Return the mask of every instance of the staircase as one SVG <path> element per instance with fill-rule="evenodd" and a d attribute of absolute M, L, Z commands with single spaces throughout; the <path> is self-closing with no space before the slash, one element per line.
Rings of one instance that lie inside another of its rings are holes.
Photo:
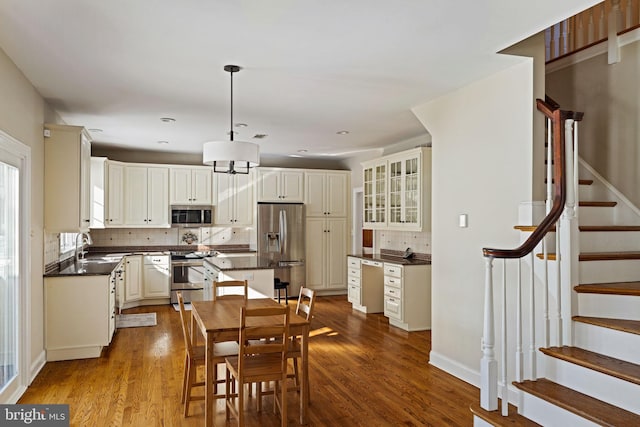
<path fill-rule="evenodd" d="M 571 313 L 570 336 L 562 339 L 559 345 L 541 345 L 536 341 L 536 352 L 532 378 L 512 381 L 513 388 L 504 387 L 501 394 L 509 393 L 511 402 L 517 404 L 501 411 L 484 409 L 478 404 L 470 405 L 474 416 L 474 426 L 494 425 L 592 426 L 640 426 L 640 217 L 624 203 L 619 203 L 618 193 L 608 191 L 607 183 L 600 182 L 596 173 L 595 179 L 579 179 L 579 253 L 576 257 L 579 284 L 573 287 L 570 299 Z M 555 247 L 548 249 L 545 256 L 538 246 L 535 260 L 531 257 L 531 264 L 540 265 L 547 262 L 550 277 L 555 277 L 557 265 Z M 537 226 L 516 226 L 526 236 L 536 233 Z M 526 359 L 516 351 L 516 368 Z M 556 228 L 552 226 L 549 230 L 551 236 L 555 236 Z M 535 267 L 535 275 L 541 275 L 540 269 Z M 593 170 L 581 168 L 580 174 Z"/>

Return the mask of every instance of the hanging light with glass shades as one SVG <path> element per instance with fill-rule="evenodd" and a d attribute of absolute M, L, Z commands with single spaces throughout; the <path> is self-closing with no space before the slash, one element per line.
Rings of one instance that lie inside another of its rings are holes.
<path fill-rule="evenodd" d="M 240 71 L 241 67 L 234 65 L 225 65 L 224 70 L 230 73 L 231 79 L 231 91 L 230 137 L 230 141 L 209 141 L 204 143 L 203 148 L 203 164 L 213 166 L 213 171 L 217 173 L 242 174 L 248 174 L 250 169 L 259 165 L 259 146 L 255 143 L 239 141 L 234 141 L 233 120 L 233 74 Z"/>

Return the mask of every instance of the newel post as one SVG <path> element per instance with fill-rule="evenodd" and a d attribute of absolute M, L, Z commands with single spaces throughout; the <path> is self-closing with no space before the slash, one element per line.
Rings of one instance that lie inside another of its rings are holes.
<path fill-rule="evenodd" d="M 485 275 L 484 310 L 482 349 L 483 355 L 481 361 L 480 405 L 484 410 L 492 411 L 498 409 L 497 382 L 498 375 L 497 368 L 497 361 L 495 357 L 495 338 L 494 315 L 493 286 L 493 257 L 485 257 L 486 264 Z"/>

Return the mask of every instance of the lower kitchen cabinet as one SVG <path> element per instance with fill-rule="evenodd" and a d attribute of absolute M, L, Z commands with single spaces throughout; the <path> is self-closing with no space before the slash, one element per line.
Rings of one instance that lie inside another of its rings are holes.
<path fill-rule="evenodd" d="M 170 270 L 169 266 L 170 262 L 168 255 L 146 255 L 144 258 L 143 289 L 143 298 L 170 298 Z"/>
<path fill-rule="evenodd" d="M 431 329 L 431 265 L 420 265 L 406 266 L 385 262 L 384 267 L 384 315 L 388 317 L 390 324 L 408 331 L 426 330 Z"/>
<path fill-rule="evenodd" d="M 118 309 L 120 310 L 138 306 L 148 305 L 165 304 L 169 303 L 171 282 L 170 277 L 170 256 L 164 255 L 129 255 L 124 258 L 124 280 L 121 280 L 118 289 Z"/>
<path fill-rule="evenodd" d="M 125 304 L 129 302 L 138 300 L 142 298 L 142 256 L 138 255 L 132 255 L 130 256 L 126 256 L 124 262 L 125 262 L 124 267 L 125 274 L 124 287 L 122 294 L 125 298 L 121 301 Z"/>
<path fill-rule="evenodd" d="M 348 275 L 347 279 L 348 283 L 348 300 L 352 305 L 353 309 L 366 313 L 378 313 L 383 312 L 384 308 L 383 293 L 383 263 L 378 261 L 368 260 L 363 260 L 353 257 L 347 257 L 347 263 Z"/>
<path fill-rule="evenodd" d="M 102 348 L 110 344 L 115 328 L 115 301 L 116 283 L 115 274 L 110 275 L 69 277 L 71 276 L 49 277 L 44 278 L 45 316 L 45 345 L 47 361 L 53 361 L 100 357 Z"/>
<path fill-rule="evenodd" d="M 306 286 L 324 294 L 344 294 L 347 287 L 345 282 L 346 274 L 346 266 L 344 260 L 347 254 L 347 239 L 349 235 L 346 218 L 319 218 L 307 217 L 306 222 Z"/>

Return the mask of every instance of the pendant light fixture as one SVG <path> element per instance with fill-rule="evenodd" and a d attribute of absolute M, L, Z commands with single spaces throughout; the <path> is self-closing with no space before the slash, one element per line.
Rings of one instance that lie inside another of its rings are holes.
<path fill-rule="evenodd" d="M 203 164 L 213 166 L 213 171 L 217 173 L 242 174 L 248 174 L 251 167 L 259 166 L 259 148 L 257 144 L 249 142 L 238 141 L 234 141 L 233 120 L 233 73 L 239 72 L 241 67 L 234 65 L 225 65 L 224 70 L 230 73 L 231 79 L 231 92 L 230 137 L 230 141 L 209 141 L 204 143 L 203 148 Z"/>

